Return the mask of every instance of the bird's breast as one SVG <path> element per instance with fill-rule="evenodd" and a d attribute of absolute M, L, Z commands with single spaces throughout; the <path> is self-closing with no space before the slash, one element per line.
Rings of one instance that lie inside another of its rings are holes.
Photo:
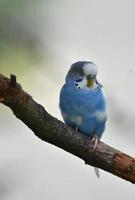
<path fill-rule="evenodd" d="M 60 97 L 60 107 L 64 110 L 69 113 L 80 115 L 82 116 L 83 114 L 86 116 L 92 116 L 95 112 L 99 119 L 100 119 L 104 116 L 100 112 L 96 112 L 97 111 L 104 110 L 105 104 L 105 99 L 103 93 L 101 89 L 96 91 L 97 90 L 90 91 L 92 90 L 81 90 L 79 91 L 75 89 L 72 87 L 65 85 L 62 89 Z"/>

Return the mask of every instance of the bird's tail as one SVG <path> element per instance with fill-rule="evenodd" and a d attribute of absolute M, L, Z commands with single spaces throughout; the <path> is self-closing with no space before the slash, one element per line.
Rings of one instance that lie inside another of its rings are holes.
<path fill-rule="evenodd" d="M 97 178 L 100 178 L 99 168 L 95 167 L 94 166 L 94 170 L 96 174 Z"/>

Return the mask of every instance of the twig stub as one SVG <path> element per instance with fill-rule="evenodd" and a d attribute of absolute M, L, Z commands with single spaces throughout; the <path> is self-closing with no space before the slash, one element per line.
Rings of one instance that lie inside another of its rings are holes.
<path fill-rule="evenodd" d="M 15 88 L 17 86 L 16 81 L 16 76 L 14 74 L 10 74 L 10 86 Z"/>

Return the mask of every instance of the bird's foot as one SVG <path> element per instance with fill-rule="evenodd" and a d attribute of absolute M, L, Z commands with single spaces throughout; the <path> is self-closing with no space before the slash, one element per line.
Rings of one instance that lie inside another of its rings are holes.
<path fill-rule="evenodd" d="M 79 129 L 79 127 L 76 127 L 75 130 L 76 133 Z"/>
<path fill-rule="evenodd" d="M 94 145 L 92 152 L 93 151 L 94 152 L 97 146 L 99 139 L 97 136 L 98 135 L 94 135 L 91 140 L 91 141 Z"/>

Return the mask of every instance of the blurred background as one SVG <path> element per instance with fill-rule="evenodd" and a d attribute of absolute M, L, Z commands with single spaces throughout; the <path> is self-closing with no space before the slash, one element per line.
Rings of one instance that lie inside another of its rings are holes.
<path fill-rule="evenodd" d="M 108 104 L 108 120 L 107 127 L 102 140 L 112 146 L 134 156 L 135 126 L 135 62 L 134 56 L 135 52 L 135 14 L 134 9 L 135 5 L 135 1 L 131 0 L 104 0 L 100 1 L 96 0 L 22 0 L 0 0 L 0 72 L 8 77 L 10 73 L 16 74 L 18 81 L 28 93 L 30 93 L 36 101 L 45 106 L 46 110 L 56 117 L 62 120 L 58 106 L 60 89 L 64 81 L 65 76 L 69 68 L 72 63 L 81 60 L 91 60 L 97 64 L 99 72 L 98 79 L 104 86 L 106 92 Z M 0 200 L 29 200 L 46 199 L 48 200 L 57 199 L 61 200 L 76 199 L 80 200 L 85 199 L 101 200 L 110 199 L 135 200 L 135 189 L 133 185 L 101 170 L 101 175 L 100 180 L 96 178 L 93 168 L 85 165 L 83 161 L 76 157 L 54 146 L 44 142 L 34 136 L 33 132 L 17 119 L 7 107 L 0 105 L 0 193 Z"/>

